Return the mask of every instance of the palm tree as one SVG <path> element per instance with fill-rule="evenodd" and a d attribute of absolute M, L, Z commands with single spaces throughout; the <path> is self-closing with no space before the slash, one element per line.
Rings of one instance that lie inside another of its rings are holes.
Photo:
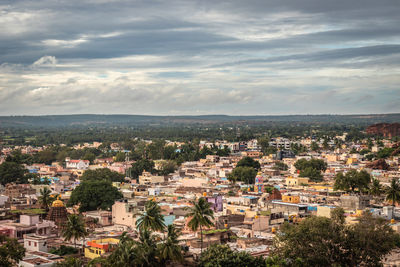
<path fill-rule="evenodd" d="M 381 195 L 383 190 L 382 185 L 381 185 L 379 180 L 377 179 L 372 179 L 372 182 L 369 189 L 370 194 L 374 196 L 379 196 Z"/>
<path fill-rule="evenodd" d="M 151 234 L 151 233 L 148 229 L 144 228 L 144 229 L 139 231 L 139 241 L 135 242 L 135 245 L 133 251 L 133 263 L 132 261 L 133 266 L 141 266 L 152 267 L 159 266 L 157 247 L 157 242 L 155 236 Z"/>
<path fill-rule="evenodd" d="M 47 187 L 42 188 L 44 189 L 40 189 L 40 195 L 38 199 L 39 203 L 40 203 L 42 208 L 44 208 L 47 213 L 51 204 L 54 200 L 54 199 L 51 195 L 51 190 Z"/>
<path fill-rule="evenodd" d="M 389 187 L 387 187 L 386 192 L 386 200 L 390 200 L 391 201 L 393 206 L 395 206 L 395 203 L 400 203 L 400 184 L 398 180 L 394 178 L 393 178 Z"/>
<path fill-rule="evenodd" d="M 126 232 L 124 232 L 121 236 L 117 247 L 113 252 L 108 258 L 106 263 L 102 263 L 102 266 L 106 266 L 121 267 L 133 266 L 135 256 L 134 251 L 136 243 L 133 239 L 128 236 Z"/>
<path fill-rule="evenodd" d="M 159 244 L 158 248 L 160 256 L 160 259 L 165 266 L 167 262 L 175 262 L 173 261 L 181 262 L 183 259 L 182 248 L 179 244 L 178 238 L 180 234 L 180 230 L 175 227 L 175 225 L 169 225 L 167 231 L 168 232 L 167 236 L 161 244 Z"/>
<path fill-rule="evenodd" d="M 139 218 L 136 223 L 137 228 L 141 231 L 145 230 L 162 231 L 164 230 L 166 226 L 165 225 L 164 218 L 161 214 L 161 208 L 155 201 L 151 200 L 146 202 L 145 207 L 145 211 Z"/>
<path fill-rule="evenodd" d="M 86 237 L 88 233 L 87 232 L 85 226 L 84 221 L 81 216 L 80 216 L 76 214 L 71 214 L 70 216 L 69 214 L 67 221 L 62 230 L 62 236 L 64 237 L 65 241 L 70 241 L 72 238 L 74 241 L 74 246 L 76 249 L 76 240 L 82 238 Z"/>
<path fill-rule="evenodd" d="M 193 200 L 193 207 L 187 209 L 190 211 L 186 214 L 186 217 L 191 217 L 190 222 L 189 220 L 188 226 L 194 231 L 198 231 L 196 230 L 200 229 L 201 243 L 201 252 L 202 254 L 203 242 L 203 234 L 202 227 L 209 227 L 214 225 L 212 221 L 214 218 L 213 214 L 213 210 L 210 208 L 211 204 L 207 202 L 204 198 L 200 198 L 197 202 Z"/>

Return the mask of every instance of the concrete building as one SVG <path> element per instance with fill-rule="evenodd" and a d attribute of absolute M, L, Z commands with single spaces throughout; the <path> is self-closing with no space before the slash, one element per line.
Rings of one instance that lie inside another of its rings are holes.
<path fill-rule="evenodd" d="M 152 175 L 151 173 L 147 172 L 143 172 L 143 174 L 139 176 L 139 184 L 143 185 L 156 184 L 157 184 L 165 182 L 165 178 L 164 176 Z"/>
<path fill-rule="evenodd" d="M 307 185 L 309 182 L 309 178 L 305 177 L 289 177 L 285 179 L 286 186 L 294 186 Z"/>
<path fill-rule="evenodd" d="M 123 200 L 121 201 L 116 201 L 112 207 L 112 220 L 113 224 L 125 225 L 133 229 L 137 228 L 136 227 L 136 214 L 138 211 L 137 203 L 133 201 Z"/>
<path fill-rule="evenodd" d="M 48 252 L 48 241 L 49 237 L 47 236 L 41 236 L 34 234 L 27 234 L 25 235 L 24 236 L 24 246 L 27 251 L 33 251 Z"/>
<path fill-rule="evenodd" d="M 370 196 L 364 195 L 343 195 L 340 197 L 341 207 L 342 207 L 346 209 L 363 209 L 370 205 Z"/>

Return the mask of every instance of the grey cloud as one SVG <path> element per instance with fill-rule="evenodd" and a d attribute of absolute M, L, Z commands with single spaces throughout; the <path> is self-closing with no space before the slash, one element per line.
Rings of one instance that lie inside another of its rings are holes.
<path fill-rule="evenodd" d="M 398 110 L 390 96 L 399 91 L 400 47 L 400 6 L 396 0 L 330 1 L 311 0 L 297 1 L 288 0 L 276 1 L 257 0 L 243 1 L 182 1 L 144 1 L 66 0 L 20 1 L 4 0 L 0 5 L 0 114 L 45 113 L 142 113 L 151 114 L 238 113 L 242 114 L 295 113 L 335 113 L 335 109 L 345 112 L 373 112 L 372 107 L 378 112 Z"/>

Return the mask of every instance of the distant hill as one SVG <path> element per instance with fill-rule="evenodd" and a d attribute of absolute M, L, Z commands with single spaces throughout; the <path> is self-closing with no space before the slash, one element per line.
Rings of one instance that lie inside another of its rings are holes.
<path fill-rule="evenodd" d="M 157 125 L 161 126 L 176 125 L 211 124 L 221 124 L 228 125 L 242 124 L 261 125 L 271 123 L 278 123 L 282 122 L 289 123 L 299 123 L 312 124 L 316 123 L 327 124 L 358 124 L 367 125 L 379 123 L 391 123 L 400 122 L 400 113 L 394 114 L 378 114 L 356 115 L 290 115 L 268 116 L 239 116 L 217 115 L 183 116 L 157 116 L 135 115 L 98 115 L 92 114 L 70 115 L 25 116 L 0 116 L 0 128 L 11 127 L 31 128 L 32 127 L 62 127 L 113 126 L 142 126 Z"/>

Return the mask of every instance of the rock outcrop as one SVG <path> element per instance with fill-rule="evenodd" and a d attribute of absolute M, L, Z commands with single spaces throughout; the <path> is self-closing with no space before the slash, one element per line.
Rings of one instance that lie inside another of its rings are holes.
<path fill-rule="evenodd" d="M 376 160 L 372 162 L 367 163 L 366 167 L 368 168 L 375 169 L 384 170 L 388 170 L 389 168 L 389 166 L 384 159 L 380 159 Z"/>
<path fill-rule="evenodd" d="M 391 138 L 395 136 L 400 136 L 400 123 L 378 123 L 380 124 L 376 124 L 369 126 L 366 130 L 367 134 L 380 135 L 381 135 L 387 138 Z"/>

